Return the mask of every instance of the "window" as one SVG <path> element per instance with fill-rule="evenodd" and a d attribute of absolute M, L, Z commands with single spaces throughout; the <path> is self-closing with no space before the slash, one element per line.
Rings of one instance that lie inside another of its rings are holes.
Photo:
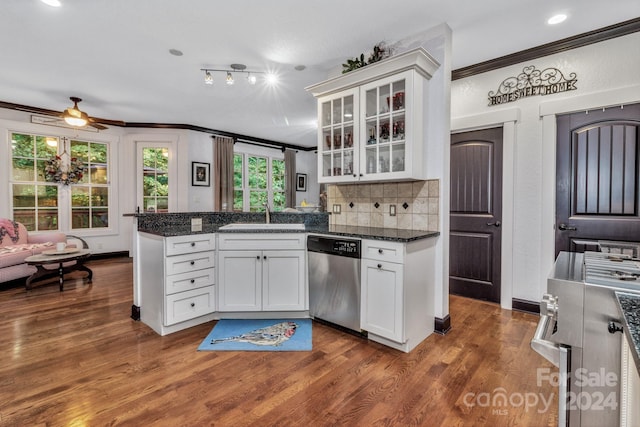
<path fill-rule="evenodd" d="M 12 146 L 12 170 L 11 181 L 13 219 L 24 224 L 29 231 L 84 229 L 103 229 L 109 227 L 109 199 L 110 193 L 108 143 L 74 140 L 52 136 L 47 136 L 13 132 L 11 136 Z M 69 186 L 45 180 L 45 163 L 55 156 L 60 156 L 63 172 L 72 158 L 76 158 L 82 162 L 86 169 L 80 181 Z M 60 203 L 65 200 L 64 206 Z"/>
<path fill-rule="evenodd" d="M 73 140 L 70 144 L 70 158 L 76 158 L 82 161 L 86 167 L 86 172 L 80 182 L 76 185 L 71 186 L 72 222 L 72 229 L 101 228 L 108 228 L 109 206 L 108 144 Z"/>
<path fill-rule="evenodd" d="M 142 147 L 143 169 L 143 186 L 142 193 L 144 211 L 159 212 L 168 212 L 169 188 L 169 171 L 168 167 L 169 161 L 169 152 L 168 148 L 162 147 Z"/>
<path fill-rule="evenodd" d="M 234 158 L 234 211 L 264 212 L 264 204 L 268 202 L 272 211 L 282 211 L 285 207 L 285 164 L 283 159 L 274 158 L 246 153 L 235 153 Z"/>
<path fill-rule="evenodd" d="M 59 142 L 59 138 L 17 133 L 11 133 L 12 155 L 12 193 L 13 219 L 24 224 L 29 231 L 48 230 L 55 230 L 59 228 L 58 185 L 45 182 L 44 175 L 45 161 L 56 155 Z"/>

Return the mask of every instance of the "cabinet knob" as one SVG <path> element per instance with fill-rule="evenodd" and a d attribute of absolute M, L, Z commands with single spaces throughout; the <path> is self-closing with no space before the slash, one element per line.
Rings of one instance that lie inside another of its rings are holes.
<path fill-rule="evenodd" d="M 263 255 L 263 259 L 266 260 L 267 258 L 266 254 L 264 257 Z"/>
<path fill-rule="evenodd" d="M 193 247 L 196 245 L 195 242 L 192 242 L 191 245 Z"/>
<path fill-rule="evenodd" d="M 195 283 L 195 279 L 191 279 L 190 281 L 192 284 Z"/>
<path fill-rule="evenodd" d="M 195 261 L 191 261 L 190 264 L 190 265 L 194 265 L 195 263 Z"/>
<path fill-rule="evenodd" d="M 362 173 L 360 173 L 360 177 L 363 177 L 365 175 Z"/>
<path fill-rule="evenodd" d="M 192 308 L 195 307 L 195 303 L 193 301 L 190 305 Z"/>
<path fill-rule="evenodd" d="M 382 249 L 378 249 L 378 253 L 381 254 L 383 254 L 383 250 Z"/>
<path fill-rule="evenodd" d="M 354 173 L 353 176 L 354 178 L 357 177 L 357 174 Z"/>
<path fill-rule="evenodd" d="M 260 260 L 260 256 L 259 255 L 255 258 L 258 260 Z"/>
<path fill-rule="evenodd" d="M 377 264 L 377 268 L 380 269 L 382 268 L 382 264 Z"/>

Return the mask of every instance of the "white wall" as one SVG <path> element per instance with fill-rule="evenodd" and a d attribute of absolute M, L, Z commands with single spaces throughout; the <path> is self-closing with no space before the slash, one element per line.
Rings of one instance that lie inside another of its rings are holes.
<path fill-rule="evenodd" d="M 511 263 L 503 274 L 502 286 L 515 298 L 538 302 L 546 289 L 546 277 L 553 263 L 554 252 L 555 178 L 555 115 L 596 108 L 611 107 L 640 101 L 640 32 L 625 36 L 463 79 L 452 81 L 451 89 L 452 132 L 505 124 L 505 140 L 512 152 L 505 153 L 505 186 L 512 190 L 503 201 L 505 231 L 503 237 L 503 248 L 511 249 Z M 577 74 L 577 90 L 565 93 L 543 96 L 534 96 L 498 106 L 488 107 L 488 92 L 495 92 L 505 78 L 519 75 L 524 67 L 533 65 L 540 70 L 550 67 L 558 68 L 566 76 L 572 72 Z M 511 301 L 503 301 L 503 306 L 510 306 Z"/>

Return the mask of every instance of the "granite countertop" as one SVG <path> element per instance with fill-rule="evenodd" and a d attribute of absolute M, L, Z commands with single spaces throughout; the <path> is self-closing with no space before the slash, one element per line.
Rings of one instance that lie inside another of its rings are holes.
<path fill-rule="evenodd" d="M 206 212 L 189 212 L 187 213 L 128 214 L 124 216 L 132 216 L 138 219 L 137 227 L 138 231 L 165 237 L 194 234 L 217 233 L 310 233 L 400 242 L 409 242 L 439 236 L 440 232 L 434 231 L 413 230 L 386 228 L 334 225 L 329 225 L 329 213 L 271 213 L 271 223 L 301 223 L 305 225 L 305 229 L 300 230 L 286 229 L 253 229 L 249 230 L 235 229 L 219 229 L 224 225 L 232 223 L 264 223 L 265 217 L 264 213 Z M 202 218 L 202 230 L 195 232 L 191 229 L 191 218 Z"/>
<path fill-rule="evenodd" d="M 638 373 L 640 374 L 640 294 L 634 294 L 622 292 L 615 292 L 617 300 L 618 306 L 623 316 L 623 329 L 630 346 Z"/>
<path fill-rule="evenodd" d="M 139 228 L 138 231 L 165 237 L 186 235 L 193 234 L 218 233 L 310 233 L 371 239 L 401 242 L 407 242 L 439 236 L 440 232 L 368 227 L 334 226 L 308 226 L 303 230 L 281 229 L 261 229 L 243 230 L 239 229 L 227 230 L 221 230 L 220 228 L 223 224 L 218 225 L 212 224 L 203 224 L 202 231 L 193 232 L 190 225 L 176 225 L 165 228 Z"/>
<path fill-rule="evenodd" d="M 355 226 L 329 225 L 328 227 L 320 228 L 308 227 L 306 231 L 312 233 L 361 238 L 401 242 L 408 242 L 428 238 L 439 236 L 441 234 L 436 231 L 428 231 L 386 228 L 369 227 Z"/>

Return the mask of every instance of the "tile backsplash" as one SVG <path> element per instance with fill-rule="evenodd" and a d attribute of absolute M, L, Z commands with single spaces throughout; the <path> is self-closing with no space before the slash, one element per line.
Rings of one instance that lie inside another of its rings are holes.
<path fill-rule="evenodd" d="M 362 226 L 433 231 L 439 231 L 439 180 L 405 182 L 364 184 L 327 185 L 327 211 L 332 213 L 329 218 L 330 224 L 337 225 Z"/>

